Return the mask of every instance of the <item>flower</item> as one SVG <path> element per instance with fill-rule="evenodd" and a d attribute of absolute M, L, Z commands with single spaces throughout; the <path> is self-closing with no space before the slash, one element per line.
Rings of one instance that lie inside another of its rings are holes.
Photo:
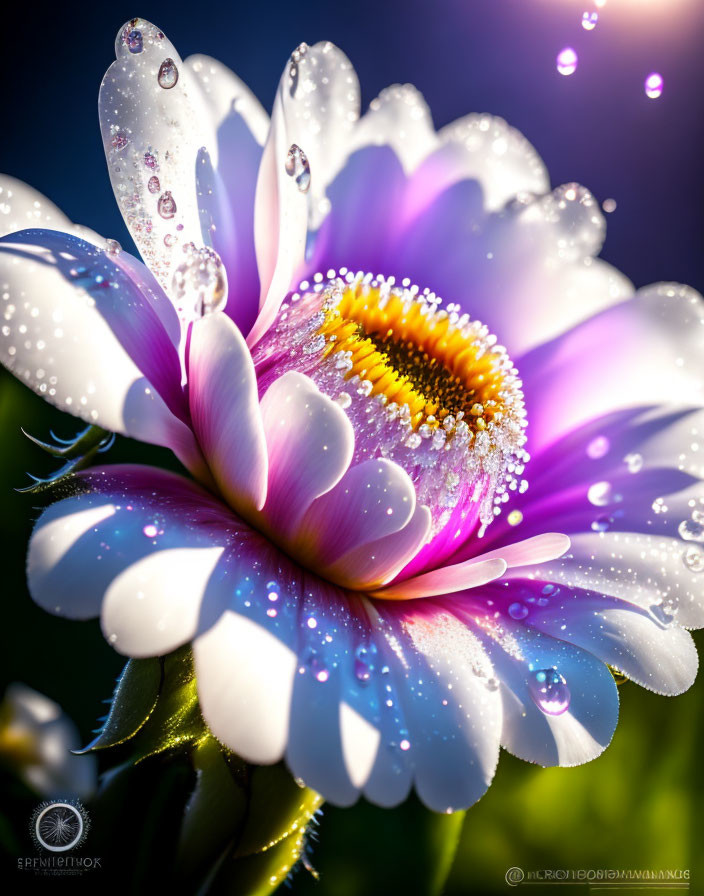
<path fill-rule="evenodd" d="M 96 762 L 93 756 L 71 754 L 81 746 L 79 731 L 57 703 L 40 693 L 21 683 L 12 683 L 7 689 L 0 707 L 0 759 L 18 772 L 32 790 L 44 797 L 87 798 L 92 794 L 97 785 Z"/>
<path fill-rule="evenodd" d="M 77 232 L 46 200 L 16 182 L 7 203 L 16 225 L 45 223 L 63 230 L 25 230 L 0 242 L 5 319 L 1 359 L 16 375 L 61 408 L 104 428 L 171 448 L 197 481 L 142 465 L 93 468 L 74 477 L 75 492 L 45 510 L 31 540 L 28 565 L 30 591 L 47 611 L 76 618 L 100 616 L 107 639 L 128 657 L 155 656 L 192 642 L 201 710 L 214 735 L 248 761 L 270 764 L 284 757 L 294 775 L 337 805 L 351 804 L 361 793 L 381 806 L 398 804 L 414 785 L 425 805 L 443 812 L 471 805 L 489 786 L 501 746 L 542 766 L 590 761 L 608 745 L 617 721 L 618 694 L 611 668 L 658 693 L 677 694 L 692 684 L 698 661 L 688 629 L 703 625 L 704 516 L 698 434 L 703 424 L 700 356 L 704 342 L 702 299 L 688 287 L 662 283 L 635 292 L 626 278 L 597 258 L 606 226 L 591 193 L 574 183 L 550 191 L 545 169 L 532 147 L 500 119 L 470 115 L 435 134 L 424 100 L 410 86 L 389 88 L 360 119 L 358 82 L 346 57 L 329 42 L 296 49 L 283 72 L 269 127 L 261 107 L 234 75 L 205 56 L 182 60 L 160 30 L 134 19 L 118 33 L 117 57 L 101 85 L 100 118 L 110 177 L 124 218 L 148 268 L 111 241 Z"/>

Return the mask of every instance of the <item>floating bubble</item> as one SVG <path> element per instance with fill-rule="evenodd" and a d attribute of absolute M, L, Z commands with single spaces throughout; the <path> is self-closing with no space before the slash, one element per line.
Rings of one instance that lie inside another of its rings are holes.
<path fill-rule="evenodd" d="M 656 72 L 651 72 L 646 78 L 644 84 L 645 95 L 649 98 L 654 99 L 658 98 L 663 94 L 664 82 L 662 75 Z"/>
<path fill-rule="evenodd" d="M 174 87 L 178 81 L 179 77 L 178 69 L 173 59 L 167 57 L 161 64 L 159 69 L 157 78 L 159 86 L 165 89 L 170 89 Z"/>
<path fill-rule="evenodd" d="M 603 211 L 608 214 L 613 213 L 617 207 L 617 203 L 615 199 L 611 198 L 608 198 L 603 201 L 602 206 Z"/>
<path fill-rule="evenodd" d="M 565 712 L 569 707 L 571 695 L 565 679 L 555 668 L 549 668 L 534 672 L 528 682 L 529 691 L 534 702 L 543 713 L 550 715 L 559 715 Z"/>
<path fill-rule="evenodd" d="M 576 51 L 571 47 L 566 47 L 558 53 L 556 61 L 557 70 L 561 75 L 566 76 L 572 75 L 576 71 L 578 63 L 578 57 Z"/>
<path fill-rule="evenodd" d="M 587 31 L 592 31 L 596 26 L 598 22 L 598 13 L 594 11 L 591 12 L 585 11 L 582 16 L 581 24 L 583 29 Z"/>
<path fill-rule="evenodd" d="M 301 192 L 306 193 L 310 187 L 311 177 L 310 167 L 307 157 L 301 148 L 297 144 L 292 144 L 288 151 L 285 163 L 285 170 L 287 174 L 295 179 L 298 188 Z"/>

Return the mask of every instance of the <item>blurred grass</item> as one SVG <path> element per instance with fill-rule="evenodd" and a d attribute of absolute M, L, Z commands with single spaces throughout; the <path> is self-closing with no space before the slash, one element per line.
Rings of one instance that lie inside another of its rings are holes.
<path fill-rule="evenodd" d="M 540 869 L 691 869 L 691 893 L 704 892 L 703 810 L 704 760 L 704 682 L 698 681 L 688 693 L 676 698 L 662 698 L 627 682 L 621 689 L 621 718 L 612 744 L 598 760 L 576 769 L 540 769 L 503 753 L 493 785 L 483 799 L 468 812 L 460 833 L 460 820 L 430 814 L 414 800 L 394 811 L 381 810 L 362 802 L 348 811 L 326 807 L 312 852 L 312 863 L 321 875 L 317 882 L 302 868 L 293 876 L 291 892 L 299 896 L 373 896 L 395 892 L 422 894 L 512 893 L 504 878 L 507 868 Z M 26 483 L 25 472 L 48 473 L 54 462 L 22 436 L 20 426 L 42 439 L 52 429 L 66 438 L 80 429 L 76 421 L 54 410 L 2 371 L 0 375 L 0 486 L 3 510 L 0 527 L 3 561 L 4 620 L 0 658 L 0 690 L 10 681 L 21 680 L 58 701 L 76 722 L 86 743 L 124 661 L 102 639 L 97 622 L 72 622 L 49 616 L 34 605 L 26 591 L 24 558 L 31 527 L 42 501 L 12 490 Z M 110 462 L 144 459 L 174 467 L 169 453 L 119 440 L 108 456 Z M 459 833 L 459 846 L 446 885 L 441 887 L 441 866 L 450 864 L 453 844 Z M 568 892 L 566 886 L 531 886 L 531 894 Z M 26 828 L 27 818 L 9 819 L 17 831 Z M 587 890 L 570 886 L 569 893 Z"/>

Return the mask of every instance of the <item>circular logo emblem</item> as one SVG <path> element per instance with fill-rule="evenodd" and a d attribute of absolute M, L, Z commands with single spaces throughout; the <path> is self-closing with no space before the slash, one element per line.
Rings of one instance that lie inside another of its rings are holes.
<path fill-rule="evenodd" d="M 74 848 L 82 842 L 87 832 L 88 823 L 85 811 L 80 804 L 56 801 L 40 805 L 35 812 L 32 822 L 32 833 L 37 843 L 46 850 L 53 852 L 63 852 Z"/>
<path fill-rule="evenodd" d="M 514 866 L 508 869 L 505 875 L 506 882 L 510 886 L 516 886 L 522 882 L 525 876 L 522 869 Z"/>

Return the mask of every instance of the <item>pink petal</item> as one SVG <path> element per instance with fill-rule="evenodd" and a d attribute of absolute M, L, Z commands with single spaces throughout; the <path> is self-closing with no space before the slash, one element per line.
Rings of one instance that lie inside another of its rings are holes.
<path fill-rule="evenodd" d="M 190 408 L 194 428 L 215 480 L 230 506 L 245 514 L 263 507 L 267 490 L 267 451 L 257 392 L 256 374 L 245 341 L 236 325 L 224 313 L 215 313 L 196 321 L 192 328 L 188 360 L 188 375 Z"/>
<path fill-rule="evenodd" d="M 269 460 L 268 489 L 263 515 L 270 530 L 287 538 L 294 538 L 301 518 L 313 501 L 338 483 L 349 466 L 353 451 L 354 435 L 351 423 L 340 406 L 321 393 L 310 379 L 296 372 L 288 372 L 272 384 L 260 402 Z"/>
<path fill-rule="evenodd" d="M 416 598 L 429 597 L 463 591 L 482 585 L 501 577 L 508 567 L 504 559 L 488 559 L 478 558 L 463 563 L 433 571 L 406 580 L 395 585 L 391 585 L 374 593 L 375 597 L 397 600 L 406 600 Z"/>

